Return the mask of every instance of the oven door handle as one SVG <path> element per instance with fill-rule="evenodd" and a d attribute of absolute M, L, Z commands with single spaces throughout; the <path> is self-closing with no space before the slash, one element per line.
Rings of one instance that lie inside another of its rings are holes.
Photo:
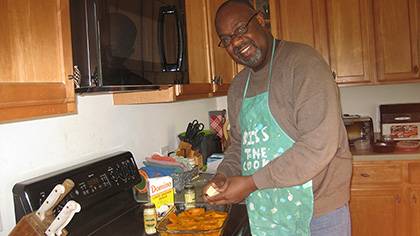
<path fill-rule="evenodd" d="M 395 117 L 394 120 L 397 121 L 407 121 L 411 120 L 411 117 L 409 116 L 402 116 L 398 117 Z"/>

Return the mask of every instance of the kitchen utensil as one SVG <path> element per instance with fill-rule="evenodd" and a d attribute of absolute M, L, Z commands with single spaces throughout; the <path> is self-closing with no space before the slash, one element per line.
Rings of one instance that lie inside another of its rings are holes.
<path fill-rule="evenodd" d="M 187 129 L 185 135 L 185 140 L 183 141 L 186 141 L 190 143 L 192 143 L 195 136 L 201 132 L 204 128 L 204 124 L 195 120 L 188 124 Z"/>
<path fill-rule="evenodd" d="M 44 233 L 50 225 L 53 220 L 53 210 L 61 201 L 71 190 L 74 186 L 74 182 L 70 179 L 66 179 L 63 183 L 56 185 L 38 210 L 35 212 L 30 213 L 21 218 L 17 224 L 10 233 L 9 236 L 18 236 L 22 235 L 31 236 L 44 236 Z"/>
<path fill-rule="evenodd" d="M 66 204 L 51 224 L 45 232 L 46 236 L 55 236 L 55 235 L 59 236 L 63 234 L 63 230 L 65 226 L 69 223 L 75 214 L 76 213 L 80 212 L 81 208 L 80 204 L 73 200 L 69 200 Z M 68 233 L 64 233 L 65 236 Z"/>

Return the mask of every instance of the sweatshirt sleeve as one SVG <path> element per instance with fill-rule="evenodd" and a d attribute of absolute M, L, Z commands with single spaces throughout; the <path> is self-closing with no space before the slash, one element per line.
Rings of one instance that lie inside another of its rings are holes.
<path fill-rule="evenodd" d="M 276 158 L 265 166 L 254 173 L 253 178 L 256 184 L 259 189 L 300 185 L 310 180 L 327 167 L 330 162 L 334 157 L 339 145 L 339 127 L 341 124 L 341 110 L 338 95 L 337 87 L 332 77 L 331 72 L 328 66 L 322 59 L 315 56 L 315 60 L 303 59 L 296 63 L 293 70 L 290 94 L 283 94 L 280 96 L 292 96 L 291 99 L 293 106 L 292 122 L 297 130 L 297 136 L 294 145 L 280 156 Z"/>
<path fill-rule="evenodd" d="M 217 171 L 219 173 L 221 173 L 226 176 L 236 176 L 241 175 L 242 171 L 241 166 L 241 140 L 239 120 L 239 114 L 242 102 L 241 92 L 241 86 L 238 81 L 235 81 L 231 86 L 229 90 L 227 101 L 228 105 L 228 117 L 230 125 L 230 145 L 224 153 L 224 160 L 220 164 Z M 234 79 L 239 81 L 239 77 Z"/>

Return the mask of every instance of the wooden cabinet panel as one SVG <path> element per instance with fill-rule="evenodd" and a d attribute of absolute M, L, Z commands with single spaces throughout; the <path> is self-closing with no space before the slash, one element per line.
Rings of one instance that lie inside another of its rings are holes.
<path fill-rule="evenodd" d="M 419 18 L 419 2 L 416 0 L 374 0 L 375 34 L 376 50 L 378 66 L 378 80 L 382 82 L 397 80 L 420 79 L 419 66 Z"/>
<path fill-rule="evenodd" d="M 412 184 L 420 184 L 420 163 L 416 162 L 417 163 L 409 163 L 408 166 L 408 182 Z"/>
<path fill-rule="evenodd" d="M 211 63 L 212 73 L 212 79 L 221 79 L 221 82 L 225 84 L 229 84 L 237 72 L 236 63 L 233 61 L 224 48 L 218 47 L 219 40 L 220 40 L 216 30 L 214 22 L 215 22 L 215 15 L 218 8 L 225 0 L 208 0 L 208 7 L 209 11 L 208 20 L 208 24 L 210 40 Z"/>
<path fill-rule="evenodd" d="M 272 6 L 279 11 L 277 22 L 278 27 L 279 37 L 286 40 L 303 43 L 309 45 L 318 50 L 327 62 L 329 62 L 328 46 L 327 41 L 327 32 L 325 18 L 325 4 L 324 0 L 303 0 L 299 1 L 289 0 L 280 0 L 277 6 Z"/>
<path fill-rule="evenodd" d="M 366 83 L 371 81 L 375 74 L 373 65 L 375 65 L 374 59 L 373 44 L 372 13 L 371 15 L 372 8 L 370 0 L 327 0 L 327 12 L 329 40 L 329 45 L 331 61 L 330 65 L 335 74 L 338 83 Z"/>
<path fill-rule="evenodd" d="M 188 49 L 189 77 L 190 83 L 210 83 L 211 72 L 210 63 L 210 56 L 209 41 L 207 33 L 208 32 L 207 17 L 207 6 L 205 0 L 185 0 L 185 9 L 187 33 Z"/>
<path fill-rule="evenodd" d="M 395 236 L 404 235 L 401 226 L 403 217 L 403 209 L 401 205 L 402 197 L 402 190 L 398 188 L 393 189 L 369 190 L 352 190 L 351 195 L 350 206 L 352 226 L 352 236 L 371 236 L 375 235 L 388 236 Z"/>
<path fill-rule="evenodd" d="M 69 0 L 48 0 L 42 1 L 28 0 L 12 1 L 0 0 L 0 14 L 3 18 L 0 22 L 0 100 L 0 121 L 7 121 L 74 112 L 75 108 L 73 83 L 67 79 L 72 72 L 72 63 L 69 10 Z"/>
<path fill-rule="evenodd" d="M 415 186 L 417 187 L 410 188 L 408 194 L 409 210 L 409 214 L 408 218 L 411 224 L 410 225 L 410 236 L 420 236 L 420 223 L 419 225 L 420 219 L 420 186 Z"/>
<path fill-rule="evenodd" d="M 402 183 L 403 180 L 402 165 L 398 163 L 393 164 L 363 164 L 359 165 L 355 164 L 353 170 L 353 175 L 352 180 L 355 185 L 364 184 L 376 184 L 384 183 L 388 184 L 397 183 Z"/>

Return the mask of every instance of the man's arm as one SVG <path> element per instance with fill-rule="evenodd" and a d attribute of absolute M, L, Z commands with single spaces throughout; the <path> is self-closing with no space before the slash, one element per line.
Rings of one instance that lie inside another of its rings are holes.
<path fill-rule="evenodd" d="M 222 174 L 227 177 L 230 176 L 236 176 L 241 175 L 241 140 L 239 123 L 239 119 L 240 105 L 242 103 L 237 101 L 240 100 L 236 98 L 236 91 L 229 91 L 228 100 L 227 98 L 228 106 L 228 116 L 230 124 L 230 136 L 231 144 L 224 153 L 224 159 L 219 166 L 217 172 Z"/>
<path fill-rule="evenodd" d="M 275 159 L 259 170 L 253 176 L 254 182 L 259 189 L 300 185 L 310 180 L 324 169 L 334 157 L 339 145 L 339 139 L 341 120 L 341 114 L 339 101 L 337 92 L 337 88 L 328 67 L 325 63 L 310 63 L 310 65 L 297 65 L 294 71 L 295 81 L 290 96 L 293 96 L 294 106 L 294 117 L 298 134 L 293 146 L 279 157 Z"/>

